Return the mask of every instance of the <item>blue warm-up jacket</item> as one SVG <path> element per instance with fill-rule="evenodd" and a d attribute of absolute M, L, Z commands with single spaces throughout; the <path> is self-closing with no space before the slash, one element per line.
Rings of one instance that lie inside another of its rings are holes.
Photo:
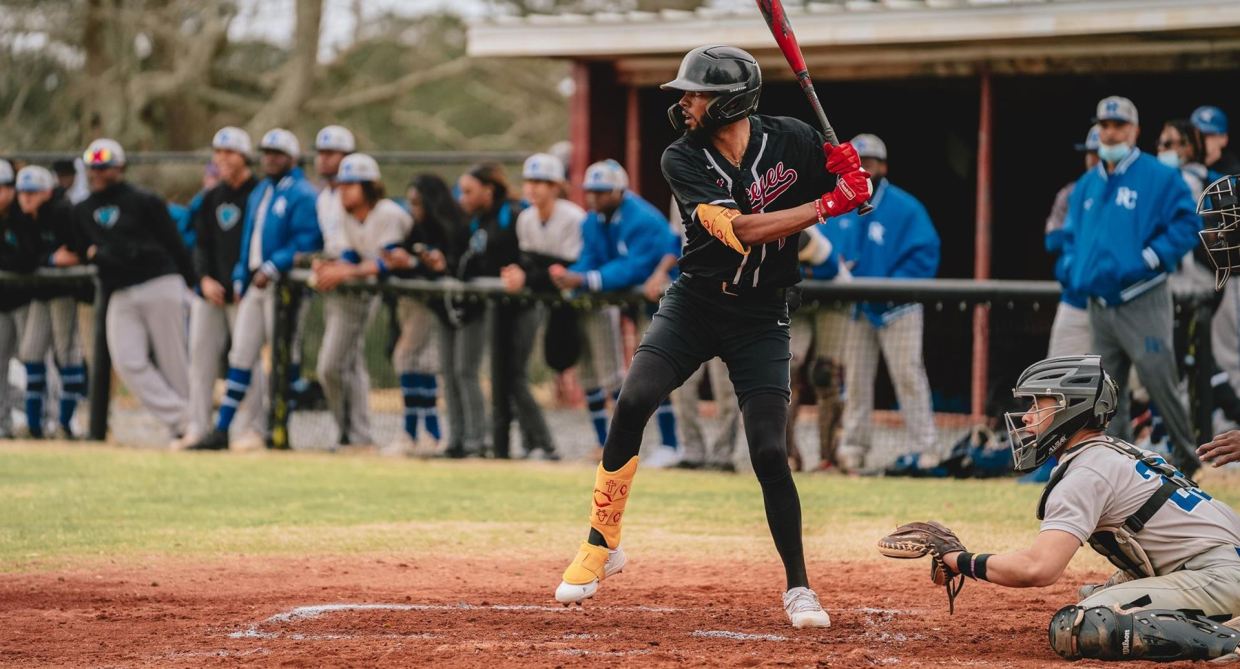
<path fill-rule="evenodd" d="M 256 218 L 265 197 L 270 192 L 261 236 L 263 269 L 277 276 L 290 271 L 296 254 L 313 252 L 323 249 L 323 241 L 317 218 L 315 189 L 306 179 L 300 168 L 294 168 L 276 183 L 269 177 L 261 180 L 248 197 L 242 240 L 241 254 L 233 272 L 233 279 L 239 294 L 248 286 L 251 278 L 249 267 L 250 247 Z"/>
<path fill-rule="evenodd" d="M 1168 273 L 1173 272 L 1182 258 L 1197 242 L 1202 223 L 1189 190 L 1178 170 L 1163 165 L 1154 157 L 1134 148 L 1108 176 L 1103 163 L 1083 174 L 1078 180 L 1070 197 L 1063 238 L 1063 263 L 1060 280 L 1067 289 L 1101 301 L 1104 305 L 1113 306 L 1127 302 L 1166 280 Z"/>
<path fill-rule="evenodd" d="M 578 260 L 568 269 L 585 276 L 585 288 L 597 292 L 607 292 L 621 290 L 640 285 L 648 278 L 662 257 L 669 252 L 675 242 L 668 221 L 657 208 L 632 192 L 626 192 L 620 205 L 608 220 L 598 212 L 590 210 L 582 226 L 583 245 Z"/>
<path fill-rule="evenodd" d="M 940 239 L 926 208 L 911 194 L 883 179 L 878 185 L 871 200 L 874 211 L 863 217 L 854 211 L 827 221 L 825 231 L 854 277 L 921 279 L 936 276 L 940 257 Z M 885 303 L 863 303 L 857 306 L 858 315 L 864 315 L 878 328 L 901 312 L 905 305 L 891 306 Z"/>

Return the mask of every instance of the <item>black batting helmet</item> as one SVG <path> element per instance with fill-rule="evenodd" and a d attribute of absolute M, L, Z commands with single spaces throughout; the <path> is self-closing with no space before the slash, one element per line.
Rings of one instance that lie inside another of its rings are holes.
<path fill-rule="evenodd" d="M 757 110 L 762 83 L 759 65 L 752 55 L 739 48 L 722 45 L 709 45 L 693 49 L 683 58 L 676 79 L 661 85 L 660 89 L 687 92 L 708 92 L 716 94 L 709 104 L 702 122 L 704 127 L 711 128 L 728 124 L 749 116 Z M 684 130 L 683 119 L 677 105 L 673 105 L 668 111 L 669 120 L 677 130 Z"/>

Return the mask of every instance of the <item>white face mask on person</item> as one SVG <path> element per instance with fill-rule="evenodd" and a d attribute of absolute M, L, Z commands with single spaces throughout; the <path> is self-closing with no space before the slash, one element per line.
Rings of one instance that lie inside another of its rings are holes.
<path fill-rule="evenodd" d="M 1159 162 L 1169 167 L 1178 168 L 1182 166 L 1182 160 L 1178 152 L 1174 150 L 1160 151 L 1157 155 Z"/>
<path fill-rule="evenodd" d="M 1131 148 L 1128 144 L 1124 143 L 1110 144 L 1102 143 L 1098 150 L 1098 155 L 1101 160 L 1108 163 L 1115 163 L 1127 156 Z"/>

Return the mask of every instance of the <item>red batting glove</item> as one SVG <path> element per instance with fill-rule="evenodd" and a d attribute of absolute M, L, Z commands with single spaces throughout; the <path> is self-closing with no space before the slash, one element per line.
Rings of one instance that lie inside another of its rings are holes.
<path fill-rule="evenodd" d="M 836 146 L 827 143 L 823 145 L 823 150 L 826 157 L 826 168 L 829 173 L 840 175 L 861 169 L 860 158 L 850 141 Z"/>
<path fill-rule="evenodd" d="M 822 196 L 819 200 L 815 201 L 815 207 L 820 218 L 827 218 L 841 215 L 855 209 L 868 200 L 871 194 L 870 174 L 861 168 L 846 173 L 839 176 L 834 190 Z"/>

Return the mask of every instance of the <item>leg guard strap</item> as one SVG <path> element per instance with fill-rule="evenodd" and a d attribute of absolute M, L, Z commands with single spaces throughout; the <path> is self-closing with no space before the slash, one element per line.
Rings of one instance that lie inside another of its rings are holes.
<path fill-rule="evenodd" d="M 1085 658 L 1107 660 L 1142 660 L 1165 661 L 1214 659 L 1235 651 L 1240 644 L 1240 632 L 1218 624 L 1198 613 L 1178 610 L 1150 609 L 1125 614 L 1108 607 L 1084 608 L 1070 605 L 1057 612 L 1052 618 L 1048 631 L 1051 647 L 1063 658 L 1073 660 Z"/>
<path fill-rule="evenodd" d="M 626 506 L 632 482 L 638 465 L 639 457 L 633 456 L 628 462 L 617 470 L 609 472 L 600 464 L 597 470 L 593 496 L 590 526 L 604 537 L 608 548 L 615 549 L 620 544 L 622 515 Z"/>

